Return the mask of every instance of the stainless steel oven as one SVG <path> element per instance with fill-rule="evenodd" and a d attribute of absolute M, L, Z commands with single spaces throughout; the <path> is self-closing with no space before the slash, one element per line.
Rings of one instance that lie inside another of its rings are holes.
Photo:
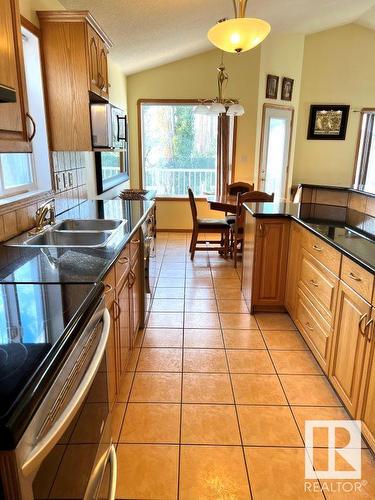
<path fill-rule="evenodd" d="M 111 437 L 111 408 L 112 402 L 109 395 L 107 362 L 109 345 L 110 317 L 102 298 L 80 334 L 72 350 L 59 371 L 57 376 L 27 428 L 16 448 L 16 455 L 23 500 L 55 498 L 96 499 L 114 499 L 115 495 L 117 472 L 116 454 Z"/>
<path fill-rule="evenodd" d="M 143 241 L 141 257 L 143 264 L 141 267 L 141 271 L 144 285 L 144 292 L 141 298 L 142 303 L 141 310 L 141 327 L 145 326 L 148 314 L 150 310 L 152 298 L 156 284 L 156 274 L 157 276 L 155 253 L 154 243 L 155 229 L 154 211 L 151 211 L 146 220 L 141 227 L 141 236 Z"/>

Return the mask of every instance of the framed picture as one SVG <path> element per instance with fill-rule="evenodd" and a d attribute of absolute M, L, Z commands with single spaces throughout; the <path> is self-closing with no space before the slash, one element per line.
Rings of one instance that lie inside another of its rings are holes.
<path fill-rule="evenodd" d="M 293 87 L 294 83 L 294 79 L 284 77 L 282 81 L 281 94 L 281 99 L 287 101 L 291 101 L 292 99 Z"/>
<path fill-rule="evenodd" d="M 266 98 L 271 99 L 277 99 L 278 89 L 279 77 L 275 75 L 269 75 L 271 74 L 267 75 L 266 92 Z"/>
<path fill-rule="evenodd" d="M 345 140 L 350 105 L 333 105 L 327 104 L 325 105 L 311 105 L 307 137 L 307 139 L 320 140 Z"/>

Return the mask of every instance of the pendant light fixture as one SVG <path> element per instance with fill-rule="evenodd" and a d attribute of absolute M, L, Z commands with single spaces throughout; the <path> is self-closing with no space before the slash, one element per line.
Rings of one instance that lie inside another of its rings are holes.
<path fill-rule="evenodd" d="M 213 99 L 208 99 L 200 100 L 194 111 L 196 114 L 207 115 L 213 115 L 218 116 L 222 114 L 225 114 L 229 116 L 242 116 L 245 112 L 243 106 L 235 99 L 228 99 L 224 97 L 224 91 L 227 85 L 229 78 L 228 74 L 225 70 L 225 67 L 223 61 L 223 52 L 220 66 L 217 68 L 218 72 L 217 82 L 218 90 L 218 96 Z"/>
<path fill-rule="evenodd" d="M 247 2 L 249 0 L 233 0 L 235 18 L 226 20 L 226 19 L 221 20 L 213 27 L 208 32 L 208 39 L 214 45 L 224 51 L 234 53 L 239 53 L 247 51 L 253 48 L 262 42 L 270 33 L 271 27 L 269 23 L 261 19 L 245 17 Z"/>

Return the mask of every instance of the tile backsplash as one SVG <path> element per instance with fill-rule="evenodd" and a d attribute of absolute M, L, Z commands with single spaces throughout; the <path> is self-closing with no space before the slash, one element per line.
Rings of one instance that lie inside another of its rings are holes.
<path fill-rule="evenodd" d="M 86 166 L 89 161 L 89 153 L 83 152 L 51 152 L 52 165 L 51 168 L 53 188 L 50 192 L 43 192 L 30 196 L 26 193 L 24 198 L 0 206 L 0 242 L 4 241 L 32 228 L 35 224 L 34 216 L 38 206 L 48 199 L 54 197 L 56 201 L 56 213 L 59 214 L 80 204 L 83 200 L 87 199 Z"/>

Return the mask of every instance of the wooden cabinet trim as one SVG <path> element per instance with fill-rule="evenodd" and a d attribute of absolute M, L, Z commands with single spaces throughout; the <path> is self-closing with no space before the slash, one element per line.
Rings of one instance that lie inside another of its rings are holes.
<path fill-rule="evenodd" d="M 340 276 L 342 280 L 361 296 L 368 302 L 371 303 L 373 294 L 374 284 L 374 276 L 358 264 L 354 262 L 350 259 L 344 255 L 342 261 L 342 267 Z"/>

